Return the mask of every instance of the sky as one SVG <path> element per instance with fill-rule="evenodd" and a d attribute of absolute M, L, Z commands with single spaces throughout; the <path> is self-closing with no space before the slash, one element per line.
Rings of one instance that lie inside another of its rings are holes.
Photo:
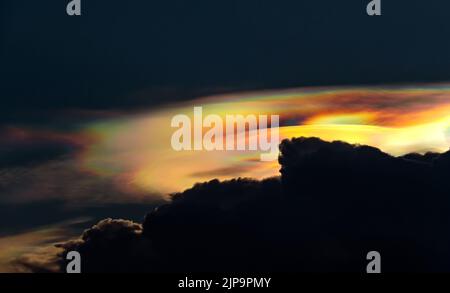
<path fill-rule="evenodd" d="M 207 114 L 280 114 L 280 137 L 317 136 L 329 141 L 337 139 L 353 143 L 369 144 L 393 155 L 401 155 L 409 152 L 446 151 L 449 145 L 450 69 L 450 47 L 448 13 L 450 5 L 449 1 L 383 1 L 382 17 L 369 17 L 365 14 L 367 1 L 235 1 L 115 1 L 83 0 L 82 17 L 70 17 L 65 14 L 65 1 L 4 0 L 0 2 L 0 204 L 3 216 L 0 226 L 0 248 L 15 242 L 15 250 L 0 253 L 0 270 L 11 270 L 11 265 L 1 266 L 15 257 L 65 236 L 74 236 L 89 223 L 107 217 L 139 218 L 156 205 L 168 200 L 168 193 L 180 191 L 196 183 L 214 178 L 227 179 L 239 176 L 261 178 L 278 175 L 277 161 L 265 163 L 255 160 L 259 154 L 254 152 L 175 152 L 170 148 L 171 118 L 177 114 L 191 114 L 194 106 L 203 106 Z"/>
<path fill-rule="evenodd" d="M 147 107 L 176 100 L 188 100 L 208 92 L 213 93 L 238 89 L 263 89 L 320 85 L 359 84 L 373 84 L 446 81 L 450 78 L 449 66 L 450 42 L 447 37 L 450 29 L 447 19 L 448 1 L 384 1 L 382 17 L 367 17 L 366 12 L 366 1 L 284 1 L 278 4 L 271 1 L 199 1 L 189 2 L 179 0 L 163 1 L 136 1 L 132 3 L 121 1 L 85 1 L 81 17 L 70 17 L 65 14 L 65 1 L 54 3 L 46 1 L 8 0 L 1 3 L 0 58 L 2 120 L 40 121 L 49 119 L 47 110 L 74 108 L 101 109 Z M 35 113 L 38 108 L 43 114 Z"/>

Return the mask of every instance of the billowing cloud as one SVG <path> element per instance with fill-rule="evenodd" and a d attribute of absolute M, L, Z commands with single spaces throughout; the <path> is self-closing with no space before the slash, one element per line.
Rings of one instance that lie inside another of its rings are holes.
<path fill-rule="evenodd" d="M 447 175 L 450 168 L 450 153 L 421 155 L 414 154 L 403 157 L 394 157 L 370 146 L 352 145 L 342 142 L 326 142 L 316 138 L 299 138 L 283 141 L 280 147 L 281 177 L 263 180 L 238 179 L 222 182 L 215 180 L 199 184 L 173 196 L 172 202 L 156 209 L 147 216 L 142 225 L 121 220 L 105 220 L 84 233 L 81 239 L 63 244 L 64 251 L 77 250 L 82 254 L 84 272 L 107 271 L 279 271 L 365 271 L 367 251 L 378 250 L 383 257 L 383 271 L 450 271 L 449 237 L 447 232 L 450 218 Z"/>

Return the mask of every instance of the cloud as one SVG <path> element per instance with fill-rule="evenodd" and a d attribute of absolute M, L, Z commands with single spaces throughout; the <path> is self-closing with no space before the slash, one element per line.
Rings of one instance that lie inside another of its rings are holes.
<path fill-rule="evenodd" d="M 85 232 L 80 239 L 61 244 L 65 251 L 76 250 L 82 254 L 84 272 L 119 271 L 177 271 L 255 271 L 359 271 L 365 271 L 367 251 L 378 250 L 383 258 L 383 271 L 450 271 L 449 254 L 450 237 L 447 232 L 450 218 L 447 176 L 450 166 L 450 152 L 442 154 L 411 155 L 403 157 L 394 157 L 369 146 L 352 145 L 342 142 L 326 142 L 316 138 L 298 138 L 283 141 L 280 147 L 281 177 L 262 180 L 237 179 L 221 182 L 217 180 L 197 184 L 181 193 L 174 194 L 172 202 L 157 208 L 146 217 L 142 225 L 128 221 L 107 219 Z M 61 270 L 65 267 L 61 256 Z"/>
<path fill-rule="evenodd" d="M 55 247 L 56 246 L 47 245 L 36 250 L 31 253 L 26 253 L 15 259 L 10 263 L 5 272 L 24 273 L 55 273 L 59 272 L 60 268 L 59 262 L 60 262 L 59 254 L 61 253 L 61 248 Z"/>
<path fill-rule="evenodd" d="M 131 187 L 126 180 L 117 176 L 98 175 L 84 169 L 79 161 L 82 154 L 93 139 L 89 134 L 84 134 L 60 131 L 53 129 L 31 129 L 23 127 L 2 127 L 0 133 L 0 204 L 12 202 L 16 203 L 55 200 L 68 200 L 80 203 L 85 203 L 103 201 L 111 202 L 121 200 L 132 201 L 147 198 L 152 194 Z M 120 174 L 125 178 L 127 174 Z"/>
<path fill-rule="evenodd" d="M 238 173 L 244 172 L 248 172 L 249 171 L 257 168 L 257 166 L 247 165 L 236 165 L 234 166 L 226 167 L 213 169 L 211 170 L 195 172 L 191 174 L 190 175 L 190 176 L 195 177 L 199 177 L 199 178 L 203 177 L 220 176 L 232 176 Z M 254 162 L 259 162 L 259 158 L 255 159 L 254 158 Z"/>
<path fill-rule="evenodd" d="M 133 188 L 115 176 L 98 176 L 89 172 L 79 169 L 76 161 L 71 158 L 59 158 L 54 160 L 50 160 L 33 166 L 22 166 L 0 169 L 0 203 L 19 203 L 54 200 L 62 200 L 69 203 L 88 206 L 95 203 L 133 202 L 162 201 L 162 196 L 154 193 L 142 191 Z"/>
<path fill-rule="evenodd" d="M 62 156 L 74 154 L 82 149 L 81 139 L 77 136 L 66 133 L 64 134 L 56 132 L 32 130 L 24 128 L 14 127 L 4 127 L 0 129 L 0 168 L 9 168 L 21 166 L 27 166 L 39 164 Z"/>
<path fill-rule="evenodd" d="M 88 267 L 93 271 L 109 271 L 113 267 L 118 271 L 125 272 L 137 269 L 147 262 L 151 256 L 151 250 L 145 248 L 150 247 L 150 243 L 147 239 L 142 237 L 142 225 L 126 220 L 121 220 L 105 219 L 84 232 L 81 238 L 57 245 L 65 250 L 61 255 L 61 260 L 65 259 L 66 252 L 75 250 L 80 252 L 83 256 L 82 262 L 84 267 Z"/>
<path fill-rule="evenodd" d="M 79 234 L 86 227 L 107 216 L 136 218 L 141 220 L 146 212 L 157 204 L 164 202 L 163 197 L 157 194 L 132 188 L 128 182 L 116 176 L 101 176 L 80 168 L 78 157 L 88 142 L 84 135 L 54 130 L 35 129 L 20 127 L 2 127 L 0 131 L 0 245 L 0 271 L 38 271 L 40 266 L 45 271 L 54 271 L 55 264 L 45 266 L 45 263 L 56 258 L 45 256 L 54 250 L 47 241 L 51 235 L 50 240 L 62 241 Z M 91 219 L 76 227 L 64 226 L 57 230 L 49 230 L 49 228 L 81 217 Z"/>
<path fill-rule="evenodd" d="M 273 162 L 261 162 L 250 164 L 252 158 L 259 157 L 259 152 L 210 152 L 206 151 L 188 152 L 174 152 L 169 143 L 174 131 L 170 126 L 171 119 L 176 115 L 181 114 L 192 115 L 193 105 L 203 105 L 203 115 L 216 114 L 225 119 L 228 114 L 239 115 L 257 114 L 262 115 L 280 115 L 280 126 L 279 133 L 281 139 L 301 136 L 318 137 L 329 141 L 336 140 L 369 145 L 393 155 L 403 155 L 410 152 L 436 151 L 443 152 L 448 149 L 449 142 L 448 137 L 450 102 L 450 84 L 413 84 L 401 86 L 340 87 L 304 88 L 237 92 L 200 97 L 190 102 L 174 104 L 148 112 L 144 109 L 138 114 L 108 119 L 100 119 L 85 124 L 80 133 L 96 138 L 95 142 L 87 146 L 87 151 L 83 152 L 79 161 L 80 166 L 97 174 L 108 173 L 128 173 L 128 179 L 138 188 L 164 193 L 170 193 L 185 189 L 198 182 L 216 178 L 222 180 L 238 177 L 249 177 L 260 179 L 277 175 L 277 164 Z M 172 176 L 159 176 L 162 172 Z"/>
<path fill-rule="evenodd" d="M 61 249 L 54 246 L 56 242 L 66 241 L 78 235 L 82 230 L 75 228 L 79 225 L 89 223 L 86 219 L 81 218 L 41 227 L 37 229 L 31 229 L 21 233 L 10 235 L 0 237 L 0 272 L 57 272 L 59 268 L 58 263 L 59 259 L 57 254 L 61 252 Z M 15 225 L 12 219 L 9 223 Z"/>
<path fill-rule="evenodd" d="M 45 272 L 57 271 L 59 259 L 56 254 L 61 252 L 61 247 L 54 247 L 54 243 L 65 242 L 69 239 L 75 239 L 88 227 L 107 217 L 126 218 L 141 222 L 147 212 L 161 203 L 145 203 L 141 202 L 116 204 L 112 203 L 105 203 L 94 205 L 74 206 L 69 202 L 62 200 L 54 201 L 42 201 L 31 203 L 0 205 L 0 242 L 0 272 L 25 272 L 34 271 Z"/>

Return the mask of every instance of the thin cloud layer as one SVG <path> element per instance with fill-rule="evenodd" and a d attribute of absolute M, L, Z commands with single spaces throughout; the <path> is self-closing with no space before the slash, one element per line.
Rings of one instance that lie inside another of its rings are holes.
<path fill-rule="evenodd" d="M 206 181 L 215 178 L 226 180 L 236 177 L 248 177 L 260 179 L 277 175 L 278 169 L 276 162 L 260 162 L 253 160 L 260 157 L 260 152 L 254 151 L 237 152 L 227 151 L 195 151 L 175 152 L 170 145 L 171 137 L 176 129 L 171 127 L 171 119 L 178 114 L 184 114 L 192 118 L 194 106 L 203 106 L 203 118 L 210 114 L 218 115 L 224 119 L 226 115 L 280 115 L 279 133 L 282 139 L 302 136 L 311 137 L 319 137 L 328 141 L 340 140 L 355 144 L 367 144 L 393 155 L 399 156 L 412 152 L 445 152 L 450 144 L 450 86 L 446 84 L 416 84 L 418 85 L 364 87 L 360 86 L 344 87 L 305 88 L 232 93 L 202 97 L 189 102 L 159 108 L 148 113 L 115 119 L 104 120 L 89 124 L 80 132 L 95 139 L 78 158 L 82 167 L 96 174 L 114 174 L 123 178 L 139 188 L 153 192 L 170 193 L 185 189 L 199 181 Z M 162 172 L 171 176 L 159 176 Z M 258 134 L 249 132 L 249 136 Z"/>

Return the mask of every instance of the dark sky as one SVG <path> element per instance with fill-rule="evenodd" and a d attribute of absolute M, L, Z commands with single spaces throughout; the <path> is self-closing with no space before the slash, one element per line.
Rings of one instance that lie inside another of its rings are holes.
<path fill-rule="evenodd" d="M 84 190 L 86 197 L 99 198 L 104 194 L 120 199 L 125 198 L 111 181 L 97 180 L 90 175 L 80 172 L 70 156 L 79 150 L 70 141 L 54 148 L 55 142 L 38 144 L 33 135 L 8 136 L 8 126 L 23 123 L 65 128 L 71 123 L 70 110 L 89 109 L 133 110 L 190 98 L 207 93 L 234 90 L 324 85 L 344 85 L 450 81 L 450 0 L 382 0 L 383 17 L 370 17 L 366 15 L 367 0 L 158 0 L 82 0 L 82 17 L 70 17 L 66 15 L 67 0 L 0 0 L 0 139 L 0 163 L 16 164 L 11 169 L 3 168 L 1 181 L 12 191 L 4 196 L 20 194 L 42 196 L 40 188 L 56 185 L 49 190 L 65 200 L 77 188 Z M 78 215 L 78 210 L 67 212 L 64 203 L 49 201 L 34 205 L 32 196 L 23 206 L 0 205 L 11 212 L 0 215 L 0 223 L 8 223 L 1 232 L 13 233 L 61 221 Z M 84 210 L 79 215 L 97 217 L 127 217 L 132 214 L 140 217 L 144 206 L 131 204 L 119 208 L 112 204 Z M 35 165 L 25 165 L 18 169 L 18 163 L 29 162 L 33 157 Z M 10 142 L 10 136 L 19 140 Z"/>
<path fill-rule="evenodd" d="M 291 86 L 417 82 L 450 80 L 450 2 L 446 0 L 382 0 L 382 17 L 370 17 L 366 15 L 366 6 L 369 0 L 322 1 L 206 0 L 183 1 L 179 0 L 149 1 L 83 0 L 82 17 L 68 17 L 64 9 L 69 0 L 2 0 L 0 6 L 1 19 L 0 42 L 0 91 L 2 115 L 6 115 L 14 109 L 77 108 L 93 108 L 97 109 L 148 106 L 152 104 L 191 97 L 188 93 L 208 89 L 239 88 L 269 88 Z"/>

